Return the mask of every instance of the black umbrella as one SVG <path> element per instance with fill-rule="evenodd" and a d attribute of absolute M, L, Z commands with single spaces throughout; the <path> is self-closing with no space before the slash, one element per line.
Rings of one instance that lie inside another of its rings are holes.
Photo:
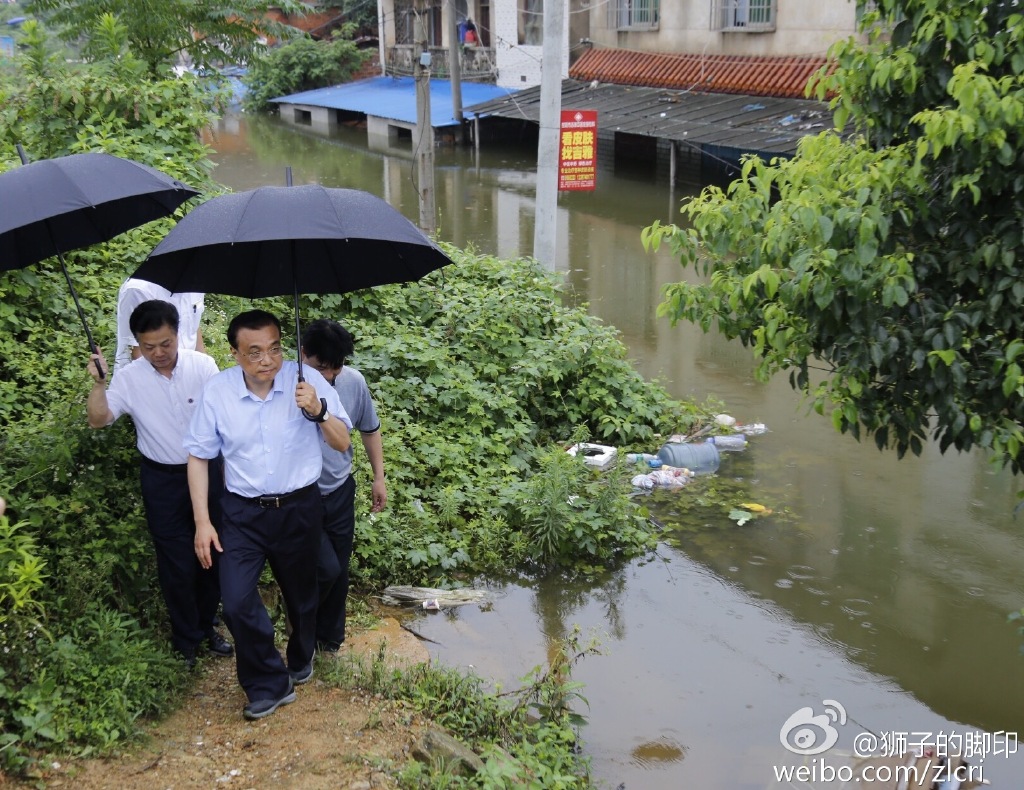
<path fill-rule="evenodd" d="M 381 198 L 360 190 L 305 186 L 271 186 L 215 197 L 192 210 L 164 238 L 132 276 L 162 285 L 172 292 L 197 291 L 253 298 L 294 295 L 297 344 L 300 338 L 298 293 L 339 294 L 379 285 L 414 281 L 452 261 L 408 219 Z"/>
<path fill-rule="evenodd" d="M 130 229 L 170 214 L 197 191 L 155 169 L 134 161 L 102 153 L 84 153 L 29 163 L 19 144 L 23 165 L 0 174 L 0 271 L 24 267 L 53 256 L 58 258 L 93 353 L 97 350 L 63 258 L 63 252 L 106 241 Z"/>

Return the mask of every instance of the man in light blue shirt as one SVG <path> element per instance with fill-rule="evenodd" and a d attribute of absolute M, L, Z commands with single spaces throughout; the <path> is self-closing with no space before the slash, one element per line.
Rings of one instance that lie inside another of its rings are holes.
<path fill-rule="evenodd" d="M 317 483 L 321 470 L 320 436 L 339 453 L 349 449 L 351 423 L 336 393 L 316 370 L 305 368 L 306 381 L 299 381 L 297 363 L 283 360 L 279 321 L 267 311 L 253 310 L 238 314 L 229 324 L 228 339 L 237 364 L 208 381 L 184 442 L 188 455 L 188 476 L 196 524 L 195 551 L 203 567 L 211 567 L 213 550 L 218 552 L 224 620 L 235 639 L 238 678 L 249 700 L 243 711 L 246 718 L 258 719 L 295 700 L 294 686 L 312 678 L 317 602 L 316 559 L 321 537 L 323 513 Z M 268 561 L 282 592 L 292 629 L 284 662 L 275 644 L 273 624 L 259 595 L 258 584 L 264 563 Z M 221 454 L 224 458 L 226 494 L 223 499 L 221 524 L 213 524 L 206 506 L 207 462 Z"/>

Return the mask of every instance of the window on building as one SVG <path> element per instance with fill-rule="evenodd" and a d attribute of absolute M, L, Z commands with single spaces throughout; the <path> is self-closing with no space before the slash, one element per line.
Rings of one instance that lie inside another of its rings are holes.
<path fill-rule="evenodd" d="M 518 26 L 518 43 L 522 45 L 543 45 L 543 0 L 518 0 L 519 15 Z"/>
<path fill-rule="evenodd" d="M 775 30 L 777 11 L 777 0 L 713 0 L 712 13 L 712 29 L 734 32 L 762 32 Z"/>
<path fill-rule="evenodd" d="M 414 0 L 395 0 L 394 6 L 396 43 L 409 45 L 417 43 L 422 39 L 422 31 L 419 25 L 418 16 L 415 9 Z M 443 45 L 442 36 L 442 17 L 441 0 L 430 0 L 425 10 L 425 23 L 428 46 L 439 46 Z"/>
<path fill-rule="evenodd" d="M 618 30 L 657 30 L 660 14 L 660 0 L 610 0 L 607 5 L 608 11 L 608 28 Z"/>
<path fill-rule="evenodd" d="M 477 28 L 477 32 L 480 39 L 480 44 L 485 47 L 491 47 L 491 5 L 489 0 L 481 0 L 478 4 L 478 16 L 476 20 Z"/>

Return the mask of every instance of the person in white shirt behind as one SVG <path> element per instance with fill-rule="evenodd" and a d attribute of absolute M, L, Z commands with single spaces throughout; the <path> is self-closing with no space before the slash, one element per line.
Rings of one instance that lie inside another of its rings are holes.
<path fill-rule="evenodd" d="M 203 569 L 194 552 L 195 525 L 187 473 L 188 452 L 184 448 L 185 435 L 206 383 L 219 372 L 213 358 L 197 351 L 178 348 L 178 312 L 171 303 L 158 299 L 141 302 L 132 312 L 129 323 L 142 357 L 127 364 L 114 379 L 100 379 L 97 364 L 107 373 L 107 363 L 101 353 L 92 355 L 87 367 L 94 383 L 87 400 L 88 424 L 96 430 L 110 425 L 125 413 L 131 416 L 135 422 L 140 460 L 141 491 L 148 525 L 156 553 L 158 577 L 170 618 L 172 645 L 192 667 L 203 648 L 217 656 L 232 656 L 234 647 L 213 627 L 220 598 L 219 578 L 215 569 Z M 220 463 L 211 463 L 210 507 L 219 514 L 223 487 Z"/>
<path fill-rule="evenodd" d="M 145 280 L 130 278 L 121 285 L 118 293 L 117 314 L 117 348 L 114 367 L 115 373 L 141 354 L 130 324 L 130 318 L 135 309 L 143 302 L 156 299 L 171 303 L 176 308 L 179 317 L 178 334 L 179 348 L 205 352 L 200 323 L 205 306 L 205 294 L 191 292 L 173 293 L 161 286 Z"/>

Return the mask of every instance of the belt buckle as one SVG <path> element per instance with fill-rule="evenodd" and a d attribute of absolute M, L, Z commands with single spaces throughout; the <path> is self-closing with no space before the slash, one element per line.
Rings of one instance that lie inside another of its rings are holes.
<path fill-rule="evenodd" d="M 258 504 L 264 508 L 280 508 L 280 496 L 260 496 L 258 499 Z"/>

